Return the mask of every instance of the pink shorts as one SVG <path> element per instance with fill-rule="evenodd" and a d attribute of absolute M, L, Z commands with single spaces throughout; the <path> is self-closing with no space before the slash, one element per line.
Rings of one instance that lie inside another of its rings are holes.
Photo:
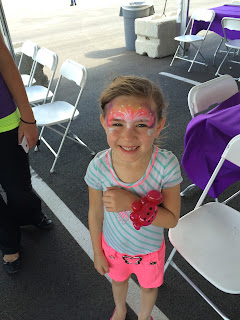
<path fill-rule="evenodd" d="M 137 276 L 138 281 L 141 286 L 145 288 L 156 288 L 162 285 L 163 281 L 164 272 L 165 252 L 165 243 L 164 238 L 160 249 L 155 252 L 143 255 L 133 256 L 119 253 L 109 246 L 102 235 L 102 246 L 109 265 L 109 277 L 115 281 L 121 282 L 125 280 L 133 273 Z"/>

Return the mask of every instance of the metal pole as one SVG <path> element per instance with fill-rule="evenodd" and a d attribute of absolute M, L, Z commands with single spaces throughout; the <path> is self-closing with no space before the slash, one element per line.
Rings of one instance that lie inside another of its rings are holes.
<path fill-rule="evenodd" d="M 186 28 L 188 22 L 189 16 L 188 18 L 189 12 L 189 6 L 190 0 L 177 0 L 177 20 L 176 18 L 177 26 L 177 33 L 178 35 L 182 35 L 184 32 Z M 184 49 L 187 50 L 188 46 L 187 47 L 185 43 L 184 45 Z M 184 52 L 183 49 L 181 53 L 183 56 Z"/>
<path fill-rule="evenodd" d="M 3 36 L 6 44 L 16 63 L 16 58 L 10 34 L 8 27 L 7 21 L 5 15 L 2 4 L 2 1 L 0 0 L 0 25 Z"/>

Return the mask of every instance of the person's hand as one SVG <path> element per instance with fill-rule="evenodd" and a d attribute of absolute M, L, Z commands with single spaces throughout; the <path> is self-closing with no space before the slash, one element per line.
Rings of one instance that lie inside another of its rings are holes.
<path fill-rule="evenodd" d="M 27 124 L 21 121 L 19 125 L 18 132 L 18 143 L 20 143 L 24 135 L 27 139 L 29 146 L 30 149 L 34 147 L 36 145 L 38 138 L 38 129 L 36 125 L 37 124 Z"/>
<path fill-rule="evenodd" d="M 135 196 L 132 192 L 116 187 L 109 187 L 103 194 L 103 203 L 105 207 L 108 212 L 116 212 L 129 211 L 131 210 L 131 206 L 134 201 L 139 200 L 139 197 Z"/>
<path fill-rule="evenodd" d="M 94 254 L 94 266 L 98 272 L 102 275 L 103 275 L 109 272 L 108 262 L 104 254 L 102 253 L 98 253 L 100 254 Z"/>

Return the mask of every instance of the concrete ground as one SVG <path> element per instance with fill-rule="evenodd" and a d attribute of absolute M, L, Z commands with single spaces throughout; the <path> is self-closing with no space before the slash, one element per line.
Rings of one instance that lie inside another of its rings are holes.
<path fill-rule="evenodd" d="M 30 161 L 33 171 L 33 186 L 43 200 L 43 209 L 54 221 L 55 225 L 52 231 L 42 232 L 29 227 L 24 228 L 22 234 L 22 246 L 23 268 L 16 276 L 11 277 L 0 271 L 0 282 L 2 286 L 0 304 L 0 320 L 86 320 L 110 319 L 114 306 L 109 279 L 98 275 L 93 266 L 91 246 L 89 242 L 88 224 L 87 220 L 88 202 L 87 188 L 83 180 L 91 155 L 87 149 L 66 140 L 54 174 L 48 173 L 54 158 L 43 144 L 39 153 L 30 152 Z M 216 68 L 211 63 L 213 53 L 220 39 L 216 34 L 210 34 L 203 49 L 209 63 L 208 68 L 197 65 L 188 74 L 186 62 L 178 61 L 170 68 L 171 57 L 153 59 L 126 50 L 124 37 L 123 18 L 119 16 L 120 0 L 110 0 L 83 2 L 77 0 L 77 6 L 70 7 L 70 1 L 59 0 L 34 2 L 29 0 L 19 1 L 2 1 L 13 42 L 19 42 L 29 39 L 56 52 L 60 59 L 53 86 L 56 84 L 59 68 L 64 60 L 70 58 L 86 66 L 88 70 L 88 80 L 80 104 L 80 117 L 73 123 L 72 128 L 90 148 L 97 152 L 107 147 L 105 135 L 99 121 L 98 99 L 101 92 L 113 77 L 120 74 L 126 75 L 131 74 L 147 77 L 159 85 L 169 103 L 165 135 L 162 141 L 162 147 L 174 151 L 180 162 L 184 149 L 183 141 L 186 127 L 191 118 L 188 110 L 187 96 L 192 84 L 164 76 L 158 73 L 165 72 L 200 82 L 214 78 Z M 165 319 L 178 320 L 216 320 L 220 318 L 176 272 L 170 268 L 165 275 L 165 283 L 160 289 L 153 315 L 155 320 Z M 180 256 L 176 254 L 176 261 L 190 276 L 232 320 L 238 320 L 240 315 L 239 297 L 223 293 L 215 289 L 182 260 Z M 131 293 L 128 297 L 128 311 L 127 320 L 135 320 L 139 309 L 138 298 L 139 291 L 136 279 L 133 277 L 130 287 Z M 181 216 L 193 209 L 201 191 L 196 187 L 182 199 Z M 76 95 L 76 86 L 67 83 L 57 97 L 73 102 Z M 208 1 L 192 1 L 190 11 L 198 6 L 209 7 Z M 56 148 L 59 139 L 46 130 L 46 136 Z M 161 15 L 164 3 L 154 0 L 155 12 Z M 183 171 L 183 180 L 181 190 L 191 183 Z M 167 11 L 175 11 L 176 2 L 172 0 L 167 5 Z M 172 248 L 168 240 L 166 231 L 167 249 L 167 258 Z M 222 5 L 221 1 L 213 0 L 210 7 Z M 239 209 L 240 201 L 236 198 L 231 204 Z M 237 67 L 232 72 L 239 74 Z M 217 65 L 222 57 L 218 57 Z"/>

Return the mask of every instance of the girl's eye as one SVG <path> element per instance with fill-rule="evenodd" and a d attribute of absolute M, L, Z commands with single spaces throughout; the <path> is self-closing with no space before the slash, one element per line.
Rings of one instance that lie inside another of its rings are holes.
<path fill-rule="evenodd" d="M 142 124 L 138 124 L 137 127 L 149 127 L 145 124 L 141 123 Z"/>
<path fill-rule="evenodd" d="M 120 123 L 112 123 L 112 126 L 116 126 L 119 127 L 123 125 Z"/>

